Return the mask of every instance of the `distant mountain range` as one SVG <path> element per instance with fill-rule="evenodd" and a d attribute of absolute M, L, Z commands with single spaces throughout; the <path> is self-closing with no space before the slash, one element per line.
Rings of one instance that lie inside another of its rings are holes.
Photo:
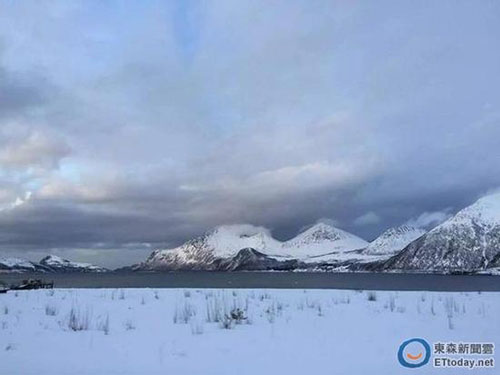
<path fill-rule="evenodd" d="M 352 234 L 326 223 L 319 223 L 305 230 L 290 240 L 280 241 L 272 237 L 267 229 L 247 224 L 220 226 L 175 248 L 154 250 L 144 262 L 120 269 L 126 271 L 169 271 L 182 270 L 207 271 L 278 270 L 404 272 L 473 273 L 500 273 L 500 192 L 480 199 L 430 231 L 408 224 L 386 230 L 376 239 L 370 243 Z M 17 259 L 0 259 L 0 272 L 24 272 L 28 271 L 49 272 L 107 272 L 104 268 L 84 263 L 72 262 L 52 255 L 44 258 L 38 263 Z"/>
<path fill-rule="evenodd" d="M 399 251 L 412 240 L 410 233 L 399 230 L 392 231 L 390 236 L 385 232 L 385 241 L 379 240 L 373 249 L 368 242 L 350 233 L 325 223 L 318 223 L 304 231 L 294 238 L 283 242 L 274 239 L 265 228 L 248 225 L 228 225 L 219 227 L 174 249 L 156 250 L 143 262 L 130 268 L 135 271 L 162 271 L 185 270 L 210 271 L 245 270 L 293 270 L 298 269 L 319 271 L 320 270 L 344 269 L 349 266 L 369 264 L 386 260 L 397 252 L 393 247 L 400 245 Z"/>
<path fill-rule="evenodd" d="M 319 223 L 304 231 L 294 238 L 284 242 L 272 238 L 267 229 L 248 225 L 232 225 L 219 227 L 174 249 L 156 250 L 145 261 L 129 268 L 136 271 L 189 270 L 305 270 L 407 272 L 433 272 L 446 273 L 467 272 L 496 273 L 500 267 L 500 192 L 482 198 L 430 231 L 408 224 L 389 229 L 370 243 L 352 234 L 325 223 Z"/>
<path fill-rule="evenodd" d="M 174 249 L 154 251 L 143 263 L 133 266 L 133 270 L 215 270 L 238 269 L 285 269 L 303 267 L 307 264 L 314 264 L 321 261 L 334 261 L 352 259 L 357 258 L 355 251 L 364 248 L 369 244 L 358 237 L 329 225 L 321 223 L 310 228 L 291 240 L 284 242 L 274 239 L 265 228 L 248 225 L 233 225 L 221 226 Z M 253 255 L 251 264 L 247 264 L 251 253 Z M 259 258 L 263 264 L 257 263 L 255 257 Z"/>
<path fill-rule="evenodd" d="M 39 263 L 17 258 L 0 258 L 0 272 L 41 272 L 45 273 L 88 272 L 107 272 L 108 270 L 102 267 L 96 266 L 91 264 L 74 262 L 64 259 L 54 255 L 45 256 Z"/>

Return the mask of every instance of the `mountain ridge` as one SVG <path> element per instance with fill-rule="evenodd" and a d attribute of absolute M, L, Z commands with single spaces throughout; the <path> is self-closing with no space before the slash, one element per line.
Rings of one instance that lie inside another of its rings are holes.
<path fill-rule="evenodd" d="M 329 271 L 424 272 L 450 273 L 461 272 L 497 273 L 500 268 L 500 193 L 494 193 L 479 199 L 427 232 L 410 221 L 387 230 L 370 243 L 353 234 L 327 223 L 319 222 L 285 241 L 276 240 L 266 228 L 249 224 L 221 225 L 174 248 L 154 250 L 143 262 L 118 269 L 122 271 L 173 271 L 182 270 L 205 271 L 284 270 Z M 38 262 L 15 258 L 0 258 L 0 272 L 107 272 L 105 268 L 86 263 L 73 262 L 54 255 L 48 255 Z"/>
<path fill-rule="evenodd" d="M 134 270 L 223 270 L 222 264 L 238 262 L 235 258 L 242 249 L 251 249 L 266 257 L 266 261 L 275 264 L 278 268 L 289 267 L 283 264 L 292 261 L 298 264 L 323 262 L 327 259 L 318 258 L 328 256 L 332 262 L 337 257 L 344 256 L 354 250 L 359 250 L 367 246 L 367 242 L 352 234 L 328 224 L 322 223 L 317 223 L 288 241 L 280 241 L 273 238 L 267 229 L 253 226 L 249 224 L 227 225 L 218 227 L 197 238 L 188 241 L 176 248 L 172 249 L 155 250 L 145 261 L 133 267 Z M 236 268 L 241 268 L 241 266 L 232 265 Z M 346 259 L 338 259 L 339 262 Z M 278 262 L 273 263 L 271 259 Z"/>
<path fill-rule="evenodd" d="M 491 267 L 500 265 L 500 192 L 479 199 L 474 203 L 461 210 L 455 215 L 405 247 L 402 251 L 391 258 L 381 267 L 385 270 L 421 271 L 436 272 L 469 272 L 485 270 Z"/>
<path fill-rule="evenodd" d="M 31 261 L 19 258 L 0 258 L 0 272 L 18 272 L 23 273 L 27 272 L 50 273 L 58 273 L 65 272 L 63 273 L 76 272 L 109 272 L 106 268 L 87 263 L 73 262 L 54 255 L 47 255 L 38 262 Z"/>

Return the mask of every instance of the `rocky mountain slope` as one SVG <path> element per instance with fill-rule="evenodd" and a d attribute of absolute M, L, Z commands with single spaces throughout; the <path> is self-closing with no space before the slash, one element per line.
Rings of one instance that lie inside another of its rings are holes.
<path fill-rule="evenodd" d="M 3 272 L 50 272 L 52 270 L 38 263 L 29 261 L 24 259 L 16 258 L 0 258 L 0 273 Z"/>
<path fill-rule="evenodd" d="M 259 253 L 265 254 L 271 248 L 278 248 L 281 246 L 280 242 L 272 238 L 266 229 L 249 225 L 229 225 L 218 227 L 197 238 L 188 241 L 179 247 L 172 249 L 154 251 L 143 263 L 137 265 L 132 269 L 139 270 L 219 270 L 221 262 L 230 262 L 232 258 L 237 256 L 238 252 L 243 249 L 251 249 Z M 233 264 L 233 267 L 238 267 Z"/>
<path fill-rule="evenodd" d="M 40 260 L 40 265 L 45 266 L 53 272 L 104 272 L 108 271 L 107 269 L 94 265 L 87 263 L 73 262 L 54 255 L 49 255 Z"/>
<path fill-rule="evenodd" d="M 302 266 L 299 261 L 295 259 L 285 260 L 278 260 L 251 248 L 241 249 L 234 257 L 222 260 L 218 264 L 217 270 L 232 271 L 238 271 L 243 270 L 252 271 L 275 270 L 287 271 L 296 269 Z"/>
<path fill-rule="evenodd" d="M 266 229 L 249 225 L 228 225 L 218 227 L 197 238 L 188 241 L 182 245 L 174 249 L 160 250 L 155 250 L 144 262 L 133 267 L 136 270 L 207 270 L 211 271 L 219 269 L 219 263 L 223 260 L 227 260 L 237 255 L 238 251 L 247 248 L 253 249 L 259 251 L 263 251 L 272 246 L 278 246 L 276 241 L 269 235 Z"/>
<path fill-rule="evenodd" d="M 369 255 L 393 255 L 400 251 L 412 242 L 426 233 L 426 230 L 408 224 L 404 224 L 400 226 L 388 229 L 366 247 L 363 251 L 364 254 Z"/>
<path fill-rule="evenodd" d="M 55 273 L 65 272 L 104 272 L 108 271 L 107 269 L 87 263 L 82 263 L 74 262 L 52 255 L 44 257 L 40 262 L 34 262 L 23 259 L 15 258 L 0 258 L 0 272 L 29 272 Z"/>
<path fill-rule="evenodd" d="M 500 192 L 482 198 L 470 206 L 460 211 L 453 217 L 406 246 L 402 251 L 383 264 L 382 270 L 426 271 L 443 272 L 470 272 L 500 266 Z"/>
<path fill-rule="evenodd" d="M 352 252 L 363 249 L 369 243 L 349 233 L 324 223 L 320 223 L 313 226 L 289 241 L 282 242 L 273 238 L 265 228 L 248 225 L 231 225 L 219 227 L 174 249 L 156 250 L 144 262 L 133 267 L 134 270 L 194 270 L 259 269 L 289 269 L 293 267 L 305 267 L 305 263 L 341 262 L 360 256 Z"/>
<path fill-rule="evenodd" d="M 272 255 L 284 256 L 307 262 L 316 262 L 319 257 L 324 261 L 328 259 L 340 261 L 346 258 L 350 258 L 349 254 L 353 251 L 362 249 L 368 247 L 368 242 L 352 234 L 328 224 L 323 223 L 319 223 L 299 234 L 294 238 L 283 243 L 276 254 L 269 254 Z"/>

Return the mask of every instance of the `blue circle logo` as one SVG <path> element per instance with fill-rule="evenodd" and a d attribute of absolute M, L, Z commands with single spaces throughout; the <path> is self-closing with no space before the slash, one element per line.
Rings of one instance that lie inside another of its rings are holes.
<path fill-rule="evenodd" d="M 409 368 L 416 368 L 421 367 L 425 365 L 429 362 L 431 354 L 431 349 L 429 344 L 426 340 L 419 338 L 414 338 L 406 341 L 401 344 L 398 351 L 398 360 L 402 366 Z"/>

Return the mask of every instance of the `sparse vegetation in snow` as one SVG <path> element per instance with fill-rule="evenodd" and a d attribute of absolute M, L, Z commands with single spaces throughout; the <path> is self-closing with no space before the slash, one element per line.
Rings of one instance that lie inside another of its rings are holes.
<path fill-rule="evenodd" d="M 183 373 L 203 373 L 229 361 L 231 368 L 241 363 L 230 362 L 245 350 L 246 355 L 260 359 L 249 364 L 241 373 L 264 373 L 268 370 L 260 363 L 274 363 L 275 356 L 303 358 L 307 368 L 291 361 L 280 361 L 280 372 L 291 374 L 328 368 L 334 358 L 341 373 L 357 373 L 341 364 L 352 352 L 347 348 L 369 346 L 374 340 L 385 343 L 370 360 L 375 370 L 386 369 L 394 355 L 394 347 L 400 340 L 417 332 L 431 342 L 457 336 L 500 341 L 500 333 L 491 329 L 491 320 L 500 314 L 500 302 L 496 293 L 453 293 L 316 290 L 202 290 L 131 289 L 87 290 L 59 289 L 52 293 L 40 290 L 5 294 L 0 301 L 0 347 L 4 347 L 2 365 L 8 373 L 15 373 L 16 355 L 25 358 L 37 354 L 37 373 L 40 368 L 51 368 L 51 373 L 72 372 L 75 360 L 83 366 L 80 372 L 110 372 L 125 369 L 131 373 L 158 372 Z M 63 352 L 67 354 L 61 360 L 61 367 L 48 360 Z"/>

